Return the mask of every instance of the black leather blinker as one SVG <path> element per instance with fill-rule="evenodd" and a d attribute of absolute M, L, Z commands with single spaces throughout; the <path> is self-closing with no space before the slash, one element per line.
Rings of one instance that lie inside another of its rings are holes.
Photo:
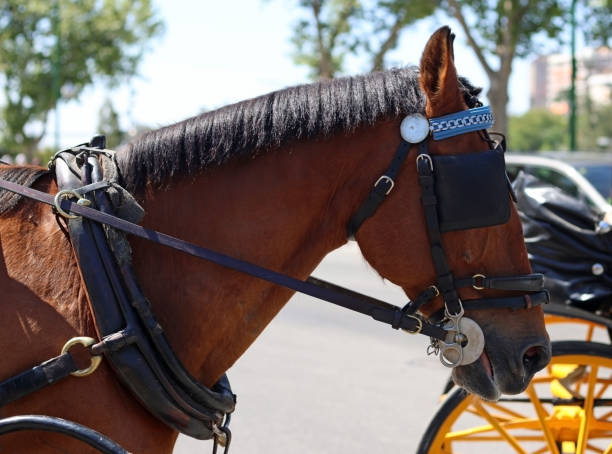
<path fill-rule="evenodd" d="M 440 222 L 440 230 L 443 232 L 492 226 L 506 223 L 510 216 L 510 199 L 506 178 L 504 157 L 502 152 L 494 150 L 456 155 L 432 156 L 435 179 L 435 187 L 438 203 L 438 215 Z"/>

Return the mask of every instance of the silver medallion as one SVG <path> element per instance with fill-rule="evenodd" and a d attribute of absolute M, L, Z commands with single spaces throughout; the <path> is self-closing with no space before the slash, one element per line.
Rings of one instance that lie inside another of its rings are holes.
<path fill-rule="evenodd" d="M 409 143 L 418 143 L 424 140 L 429 135 L 429 123 L 426 117 L 418 112 L 407 116 L 402 121 L 400 127 L 400 132 L 403 139 Z"/>

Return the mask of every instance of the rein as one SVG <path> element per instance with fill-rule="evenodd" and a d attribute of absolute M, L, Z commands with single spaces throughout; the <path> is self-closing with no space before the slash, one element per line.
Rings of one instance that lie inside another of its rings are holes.
<path fill-rule="evenodd" d="M 502 188 L 495 193 L 494 205 L 500 205 L 499 193 L 509 203 L 502 146 L 496 146 L 492 151 L 454 156 L 430 156 L 427 150 L 430 132 L 435 140 L 487 128 L 493 123 L 490 108 L 480 107 L 429 120 L 417 113 L 403 120 L 401 130 L 403 139 L 388 169 L 376 182 L 367 198 L 351 219 L 347 228 L 349 238 L 353 237 L 363 222 L 373 215 L 395 185 L 395 179 L 412 146 L 418 146 L 417 168 L 432 258 L 436 272 L 436 282 L 402 308 L 313 277 L 302 281 L 286 275 L 141 226 L 115 215 L 107 191 L 114 189 L 127 192 L 116 183 L 105 180 L 100 164 L 100 159 L 110 159 L 114 164 L 114 151 L 105 149 L 104 139 L 99 137 L 84 145 L 58 152 L 52 163 L 60 190 L 55 196 L 5 180 L 0 179 L 0 188 L 54 207 L 58 214 L 68 219 L 71 240 L 91 299 L 103 301 L 92 305 L 101 340 L 76 340 L 88 347 L 92 355 L 92 365 L 86 372 L 92 372 L 103 353 L 124 383 L 155 416 L 179 431 L 198 438 L 215 440 L 214 453 L 218 442 L 228 448 L 231 436 L 227 423 L 236 402 L 225 377 L 210 390 L 197 383 L 183 368 L 167 343 L 145 297 L 141 294 L 130 265 L 118 257 L 110 232 L 115 230 L 137 236 L 211 262 L 369 316 L 378 321 L 413 334 L 423 334 L 431 338 L 428 354 L 439 353 L 442 364 L 451 368 L 478 360 L 484 347 L 483 333 L 477 323 L 463 315 L 465 310 L 499 308 L 529 308 L 548 302 L 548 294 L 543 289 L 543 276 L 536 274 L 496 277 L 488 277 L 478 273 L 470 277 L 455 278 L 449 269 L 441 242 L 441 232 L 494 225 L 506 222 L 504 211 L 485 216 L 466 219 L 465 212 L 453 213 L 451 196 L 441 194 L 441 181 L 462 174 L 455 169 L 473 168 L 481 165 L 491 170 L 491 182 Z M 0 383 L 0 407 L 70 374 L 79 372 L 66 351 L 62 355 Z M 463 287 L 528 292 L 519 296 L 461 301 L 456 290 Z M 444 314 L 435 321 L 425 319 L 416 313 L 419 308 L 439 295 L 444 299 Z M 145 374 L 132 364 L 142 357 L 149 367 Z M 81 176 L 67 163 L 68 155 L 82 171 Z M 107 283 L 98 283 L 98 276 L 106 275 Z M 112 307 L 104 306 L 105 299 L 113 299 Z M 438 172 L 447 172 L 443 178 Z"/>
<path fill-rule="evenodd" d="M 168 247 L 211 262 L 326 301 L 371 317 L 396 329 L 401 329 L 413 334 L 421 334 L 444 341 L 447 336 L 447 331 L 411 314 L 424 303 L 417 297 L 418 303 L 410 302 L 403 308 L 310 276 L 305 282 L 278 272 L 212 250 L 139 225 L 87 206 L 81 191 L 69 190 L 60 191 L 55 196 L 0 179 L 0 188 L 13 192 L 56 208 L 58 212 L 71 213 Z M 460 286 L 478 288 L 483 285 L 490 289 L 521 290 L 533 291 L 541 288 L 541 275 L 533 275 L 493 278 L 478 275 L 458 281 Z M 545 298 L 531 298 L 531 304 L 522 297 L 512 297 L 508 305 L 492 304 L 496 307 L 525 308 L 544 303 Z M 66 199 L 67 196 L 77 197 L 76 202 Z M 75 148 L 80 151 L 85 148 Z M 95 149 L 89 148 L 89 152 Z"/>

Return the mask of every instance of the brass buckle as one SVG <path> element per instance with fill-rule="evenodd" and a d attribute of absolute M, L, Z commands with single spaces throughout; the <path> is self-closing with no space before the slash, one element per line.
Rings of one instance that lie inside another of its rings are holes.
<path fill-rule="evenodd" d="M 478 285 L 476 280 L 480 279 L 482 284 L 484 284 L 484 280 L 486 279 L 486 276 L 482 274 L 474 274 L 472 277 L 472 287 L 477 290 L 483 290 L 485 289 L 484 285 Z"/>
<path fill-rule="evenodd" d="M 437 286 L 435 285 L 430 285 L 429 288 L 433 290 L 436 293 L 432 296 L 435 297 L 436 297 L 440 295 L 440 292 Z"/>
<path fill-rule="evenodd" d="M 415 316 L 411 315 L 404 315 L 404 317 L 407 317 L 415 320 L 419 323 L 418 324 L 417 328 L 413 331 L 412 331 L 402 328 L 403 331 L 409 334 L 413 334 L 413 335 L 421 333 L 423 327 L 423 323 L 421 319 Z"/>
<path fill-rule="evenodd" d="M 61 351 L 61 355 L 69 351 L 69 349 L 75 345 L 79 344 L 85 347 L 89 347 L 94 344 L 96 340 L 90 337 L 74 337 L 66 342 Z M 96 356 L 92 355 L 90 360 L 90 364 L 88 368 L 75 371 L 70 374 L 76 377 L 83 377 L 92 374 L 97 368 L 100 364 L 102 360 L 102 356 Z"/>
<path fill-rule="evenodd" d="M 390 183 L 390 187 L 389 188 L 386 192 L 385 195 L 388 195 L 394 187 L 394 180 L 388 176 L 387 175 L 383 175 L 375 182 L 374 187 L 375 187 L 382 181 L 387 181 Z"/>
<path fill-rule="evenodd" d="M 73 198 L 71 197 L 77 198 L 77 204 L 83 206 L 90 206 L 91 204 L 90 200 L 87 199 L 74 190 L 61 190 L 55 195 L 54 200 L 54 204 L 56 209 L 60 215 L 67 219 L 74 219 L 79 217 L 78 215 L 74 215 L 67 212 L 62 209 L 60 205 L 61 200 L 64 199 Z"/>

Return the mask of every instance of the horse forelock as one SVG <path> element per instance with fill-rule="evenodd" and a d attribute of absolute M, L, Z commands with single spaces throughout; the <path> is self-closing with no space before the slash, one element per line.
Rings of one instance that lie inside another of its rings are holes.
<path fill-rule="evenodd" d="M 317 82 L 288 88 L 217 109 L 160 129 L 146 133 L 126 147 L 127 153 L 120 159 L 125 186 L 128 190 L 137 191 L 148 183 L 154 186 L 165 185 L 173 176 L 191 175 L 209 166 L 223 164 L 235 157 L 255 156 L 266 151 L 280 148 L 292 142 L 324 138 L 338 133 L 349 132 L 361 126 L 371 124 L 384 119 L 424 111 L 424 97 L 419 87 L 417 69 L 405 68 Z"/>

